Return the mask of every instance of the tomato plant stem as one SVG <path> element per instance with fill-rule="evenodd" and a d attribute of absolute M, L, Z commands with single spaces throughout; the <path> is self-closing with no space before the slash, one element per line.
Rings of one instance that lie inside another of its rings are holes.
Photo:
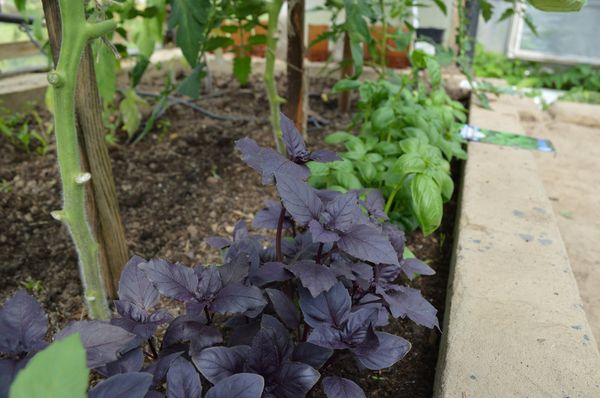
<path fill-rule="evenodd" d="M 85 185 L 92 176 L 83 170 L 80 158 L 80 152 L 75 123 L 75 92 L 78 68 L 83 51 L 88 41 L 101 36 L 115 29 L 116 23 L 110 20 L 90 24 L 85 20 L 84 3 L 79 1 L 59 0 L 62 25 L 61 49 L 56 69 L 48 73 L 48 79 L 53 88 L 55 116 L 54 114 L 58 163 L 62 182 L 63 196 L 63 209 L 52 213 L 53 217 L 61 221 L 66 225 L 73 240 L 78 254 L 80 271 L 86 301 L 90 317 L 96 319 L 109 319 L 110 313 L 100 271 L 97 243 L 87 219 L 85 199 Z"/>

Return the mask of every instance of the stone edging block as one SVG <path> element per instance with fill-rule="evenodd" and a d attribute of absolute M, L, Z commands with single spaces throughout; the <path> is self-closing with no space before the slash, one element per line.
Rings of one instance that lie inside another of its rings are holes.
<path fill-rule="evenodd" d="M 524 150 L 474 143 L 468 146 L 469 158 L 466 163 L 454 257 L 450 274 L 446 313 L 434 392 L 435 398 L 554 397 L 600 397 L 600 355 L 584 311 L 577 286 L 555 218 L 531 153 Z M 516 132 L 520 127 L 507 125 L 505 116 L 496 121 L 492 112 L 487 111 L 478 116 L 475 107 L 471 112 L 471 120 L 481 127 Z"/>

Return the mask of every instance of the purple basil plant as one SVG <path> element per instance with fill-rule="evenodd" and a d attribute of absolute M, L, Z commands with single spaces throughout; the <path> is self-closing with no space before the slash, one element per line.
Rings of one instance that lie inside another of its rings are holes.
<path fill-rule="evenodd" d="M 115 308 L 117 313 L 111 322 L 83 321 L 70 323 L 54 337 L 58 340 L 78 331 L 87 352 L 87 365 L 105 379 L 89 391 L 89 397 L 168 398 L 260 398 L 304 398 L 320 379 L 319 369 L 353 357 L 359 368 L 373 370 L 388 368 L 403 358 L 410 349 L 410 343 L 401 337 L 381 331 L 391 318 L 408 318 L 428 328 L 439 327 L 435 309 L 417 290 L 399 283 L 417 275 L 432 275 L 434 270 L 415 258 L 404 258 L 404 233 L 388 222 L 381 194 L 377 190 L 341 192 L 313 189 L 306 181 L 309 176 L 308 161 L 328 162 L 338 159 L 332 151 L 309 152 L 293 123 L 282 114 L 283 140 L 287 149 L 287 157 L 248 138 L 239 140 L 236 146 L 245 162 L 260 173 L 264 184 L 274 184 L 280 197 L 279 201 L 269 201 L 255 216 L 252 227 L 276 231 L 273 238 L 251 234 L 243 220 L 236 224 L 232 239 L 213 237 L 207 243 L 223 252 L 224 264 L 188 266 L 159 259 L 146 260 L 135 255 L 122 272 Z M 40 305 L 25 292 L 19 291 L 0 309 L 0 398 L 7 397 L 9 384 L 32 356 L 46 346 L 47 320 Z M 322 389 L 329 398 L 365 398 L 365 393 L 352 380 L 331 376 L 322 379 Z M 175 317 L 163 309 L 157 309 L 161 296 L 181 302 L 186 311 Z"/>

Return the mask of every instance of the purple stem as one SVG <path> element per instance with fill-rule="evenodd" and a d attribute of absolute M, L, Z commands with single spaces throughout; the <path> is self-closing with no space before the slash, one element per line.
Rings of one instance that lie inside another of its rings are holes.
<path fill-rule="evenodd" d="M 277 261 L 281 262 L 283 260 L 282 247 L 282 242 L 283 226 L 285 219 L 286 209 L 282 206 L 279 217 L 278 222 L 276 236 L 276 257 Z"/>
<path fill-rule="evenodd" d="M 325 244 L 321 242 L 319 245 L 318 250 L 316 257 L 316 260 L 315 260 L 317 264 L 321 264 L 322 262 L 322 254 L 324 245 Z"/>

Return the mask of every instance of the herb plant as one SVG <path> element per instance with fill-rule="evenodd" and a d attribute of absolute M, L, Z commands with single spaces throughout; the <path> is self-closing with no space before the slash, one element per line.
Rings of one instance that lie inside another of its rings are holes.
<path fill-rule="evenodd" d="M 381 195 L 375 190 L 339 192 L 313 189 L 306 181 L 310 174 L 307 161 L 328 162 L 338 159 L 332 151 L 308 151 L 292 121 L 281 115 L 287 157 L 246 137 L 235 144 L 244 161 L 260 173 L 264 184 L 275 184 L 280 201 L 270 201 L 254 218 L 253 227 L 274 231 L 274 238 L 251 234 L 243 220 L 236 224 L 232 238 L 211 237 L 207 243 L 223 252 L 223 265 L 198 265 L 193 268 L 159 259 L 132 258 L 122 273 L 115 305 L 117 313 L 110 322 L 96 321 L 73 322 L 55 335 L 55 340 L 67 342 L 68 336 L 79 334 L 87 355 L 87 367 L 106 378 L 89 392 L 89 397 L 115 397 L 117 392 L 132 387 L 128 398 L 144 397 L 200 397 L 304 397 L 320 379 L 320 369 L 332 370 L 337 361 L 353 358 L 361 369 L 378 370 L 392 366 L 406 355 L 411 344 L 401 337 L 380 330 L 394 318 L 409 318 L 419 324 L 432 328 L 438 326 L 436 310 L 417 290 L 405 284 L 417 274 L 430 276 L 434 271 L 419 260 L 405 257 L 404 234 L 387 220 Z M 18 291 L 0 310 L 0 378 L 5 389 L 17 375 L 15 384 L 36 360 L 35 354 L 46 346 L 47 321 L 38 303 L 23 291 Z M 323 379 L 323 389 L 328 397 L 365 397 L 364 393 L 353 381 L 331 375 Z M 175 317 L 158 307 L 161 297 L 181 302 L 186 311 Z"/>
<path fill-rule="evenodd" d="M 0 136 L 4 136 L 9 143 L 19 149 L 28 153 L 34 150 L 37 155 L 44 156 L 49 150 L 52 133 L 52 124 L 44 123 L 40 115 L 34 108 L 25 112 L 19 113 L 4 117 L 0 115 Z"/>
<path fill-rule="evenodd" d="M 600 69 L 589 65 L 582 64 L 568 67 L 546 66 L 539 63 L 514 59 L 509 59 L 503 55 L 487 51 L 479 44 L 476 48 L 474 63 L 474 70 L 478 77 L 488 77 L 505 79 L 509 84 L 519 87 L 548 88 L 563 90 L 582 90 L 600 92 Z"/>
<path fill-rule="evenodd" d="M 325 164 L 309 163 L 312 174 L 310 181 L 314 186 L 343 192 L 366 188 L 379 188 L 385 197 L 384 213 L 394 221 L 401 222 L 407 230 L 413 230 L 418 225 L 426 235 L 438 228 L 442 218 L 443 202 L 451 198 L 454 186 L 450 173 L 450 161 L 456 158 L 463 159 L 467 156 L 462 147 L 463 141 L 459 134 L 460 124 L 467 119 L 461 104 L 450 99 L 442 87 L 439 69 L 433 59 L 426 60 L 432 86 L 431 92 L 427 93 L 421 83 L 414 88 L 409 78 L 393 82 L 384 80 L 360 82 L 352 81 L 340 81 L 333 90 L 358 89 L 360 96 L 358 107 L 359 111 L 355 114 L 353 124 L 360 132 L 357 136 L 347 132 L 336 132 L 326 137 L 326 142 L 334 144 L 344 143 L 346 151 L 340 154 L 341 160 Z"/>

